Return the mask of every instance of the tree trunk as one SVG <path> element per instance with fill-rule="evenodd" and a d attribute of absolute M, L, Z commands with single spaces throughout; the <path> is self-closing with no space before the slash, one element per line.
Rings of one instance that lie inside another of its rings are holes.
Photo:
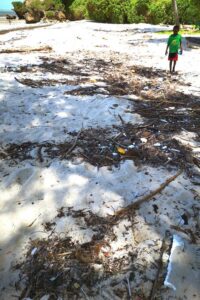
<path fill-rule="evenodd" d="M 174 15 L 175 21 L 175 25 L 180 25 L 178 12 L 177 1 L 176 0 L 172 0 Z"/>

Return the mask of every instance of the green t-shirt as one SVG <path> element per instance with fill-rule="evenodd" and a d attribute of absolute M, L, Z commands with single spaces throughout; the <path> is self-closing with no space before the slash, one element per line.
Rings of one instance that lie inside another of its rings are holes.
<path fill-rule="evenodd" d="M 170 36 L 168 40 L 169 52 L 172 53 L 178 53 L 178 51 L 180 47 L 182 39 L 182 36 L 179 34 L 174 34 L 170 35 Z"/>

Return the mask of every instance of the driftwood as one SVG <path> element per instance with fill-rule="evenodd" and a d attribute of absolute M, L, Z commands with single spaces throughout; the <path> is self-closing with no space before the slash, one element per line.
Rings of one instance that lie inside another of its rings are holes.
<path fill-rule="evenodd" d="M 15 53 L 19 53 L 30 52 L 45 51 L 50 51 L 53 49 L 49 46 L 43 46 L 45 47 L 33 48 L 23 48 L 19 49 L 21 48 L 17 49 L 6 49 L 0 50 L 0 54 L 1 54 L 8 53 L 6 54 Z"/>
<path fill-rule="evenodd" d="M 153 191 L 141 198 L 140 198 L 135 202 L 129 205 L 124 208 L 121 209 L 116 212 L 115 213 L 113 217 L 116 221 L 116 219 L 119 220 L 124 217 L 124 216 L 132 211 L 132 210 L 140 208 L 138 207 L 145 202 L 150 201 L 155 195 L 159 193 L 173 181 L 182 173 L 182 170 L 179 170 L 175 175 L 169 178 L 163 183 L 160 186 L 160 187 Z"/>

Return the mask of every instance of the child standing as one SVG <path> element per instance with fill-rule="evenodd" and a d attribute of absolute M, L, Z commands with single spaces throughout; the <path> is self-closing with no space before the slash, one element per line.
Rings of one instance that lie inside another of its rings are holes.
<path fill-rule="evenodd" d="M 182 36 L 178 33 L 179 31 L 179 26 L 177 25 L 173 27 L 173 34 L 170 35 L 168 39 L 167 46 L 165 54 L 166 56 L 168 52 L 168 47 L 169 49 L 169 57 L 168 55 L 170 73 L 175 72 L 176 63 L 178 59 L 178 52 L 180 48 L 181 53 L 180 51 L 181 55 L 183 50 L 182 47 Z"/>

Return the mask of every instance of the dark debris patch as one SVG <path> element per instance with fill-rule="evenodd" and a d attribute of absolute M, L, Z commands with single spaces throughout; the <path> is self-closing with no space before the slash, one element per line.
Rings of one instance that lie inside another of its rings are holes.
<path fill-rule="evenodd" d="M 79 79 L 78 77 L 76 80 L 56 79 L 49 79 L 35 80 L 28 78 L 30 79 L 22 78 L 15 78 L 18 82 L 24 85 L 26 85 L 33 88 L 40 88 L 46 86 L 66 85 L 68 85 L 75 86 L 81 83 L 83 83 L 87 82 L 87 80 L 83 78 Z"/>
<path fill-rule="evenodd" d="M 107 166 L 118 166 L 123 160 L 133 160 L 136 165 L 144 164 L 148 164 L 152 166 L 157 166 L 164 165 L 167 167 L 174 166 L 178 166 L 187 170 L 191 165 L 195 165 L 199 166 L 200 163 L 198 157 L 195 157 L 190 148 L 182 145 L 176 140 L 171 138 L 171 133 L 173 133 L 173 128 L 170 129 L 170 123 L 164 123 L 164 126 L 161 120 L 160 123 L 155 125 L 151 123 L 145 125 L 137 126 L 129 124 L 123 124 L 123 126 L 115 126 L 111 128 L 92 128 L 84 130 L 78 133 L 68 133 L 72 136 L 72 140 L 61 143 L 46 142 L 41 144 L 28 142 L 21 144 L 10 144 L 0 152 L 0 158 L 5 159 L 20 160 L 35 159 L 42 163 L 47 159 L 52 159 L 57 158 L 62 160 L 69 159 L 81 158 L 93 165 L 98 167 Z M 32 153 L 36 153 L 36 157 L 32 157 Z M 77 141 L 75 142 L 77 135 L 79 135 Z M 119 152 L 122 148 L 123 153 Z"/>
<path fill-rule="evenodd" d="M 137 264 L 137 252 L 129 251 L 125 251 L 124 255 L 118 258 L 113 257 L 114 253 L 110 245 L 112 241 L 116 241 L 117 237 L 114 233 L 113 226 L 117 224 L 112 216 L 100 217 L 89 211 L 81 210 L 76 211 L 71 208 L 62 207 L 58 211 L 57 218 L 72 216 L 77 222 L 84 218 L 85 224 L 93 230 L 94 234 L 90 242 L 83 243 L 73 242 L 66 231 L 66 236 L 61 238 L 60 236 L 52 232 L 47 239 L 42 239 L 30 240 L 25 258 L 22 262 L 15 264 L 15 269 L 20 270 L 20 279 L 16 284 L 17 289 L 21 292 L 19 299 L 30 298 L 34 300 L 38 300 L 45 295 L 49 295 L 51 299 L 58 299 L 59 296 L 63 299 L 83 299 L 87 296 L 92 298 L 101 295 L 101 288 L 104 286 L 109 287 L 115 295 L 121 293 L 126 300 L 128 296 L 127 283 L 127 277 L 131 285 L 134 282 L 135 272 L 139 272 L 141 283 L 150 280 L 145 277 L 146 270 L 145 266 Z M 140 289 L 134 287 L 134 296 L 141 296 L 143 300 L 146 298 Z M 43 225 L 49 232 L 52 228 L 48 227 L 51 222 Z M 120 247 L 119 251 L 123 251 Z M 126 228 L 126 231 L 130 229 Z"/>
<path fill-rule="evenodd" d="M 58 235 L 44 240 L 36 240 L 30 241 L 29 248 L 24 262 L 15 266 L 15 268 L 20 270 L 21 278 L 23 278 L 23 284 L 19 281 L 16 285 L 20 291 L 22 285 L 23 287 L 19 299 L 23 299 L 29 297 L 34 300 L 41 299 L 41 297 L 48 294 L 51 298 L 49 299 L 58 299 L 58 297 L 63 297 L 63 299 L 82 299 L 84 292 L 90 297 L 93 297 L 100 292 L 100 282 L 109 278 L 110 278 L 119 272 L 125 272 L 128 265 L 132 264 L 133 260 L 132 254 L 125 258 L 117 259 L 112 259 L 111 254 L 107 251 L 102 251 L 104 245 L 109 246 L 107 242 L 102 240 L 98 241 L 94 239 L 90 242 L 81 245 L 78 243 L 73 243 L 69 237 L 61 239 Z M 126 289 L 124 286 L 123 295 L 127 293 Z"/>

